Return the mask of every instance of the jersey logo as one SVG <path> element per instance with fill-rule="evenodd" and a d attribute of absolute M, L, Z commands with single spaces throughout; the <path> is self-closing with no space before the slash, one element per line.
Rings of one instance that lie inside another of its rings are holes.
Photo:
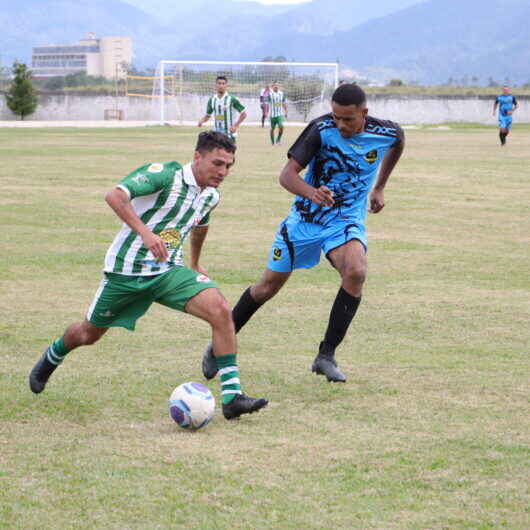
<path fill-rule="evenodd" d="M 149 182 L 149 178 L 145 175 L 141 173 L 132 178 L 132 180 L 138 184 L 146 183 Z"/>
<path fill-rule="evenodd" d="M 275 247 L 273 250 L 273 261 L 277 261 L 281 259 L 282 251 L 280 248 Z"/>
<path fill-rule="evenodd" d="M 181 235 L 179 231 L 174 228 L 169 229 L 165 229 L 159 233 L 159 237 L 163 240 L 165 244 L 168 249 L 176 249 L 180 246 L 181 242 Z"/>
<path fill-rule="evenodd" d="M 376 149 L 370 151 L 365 154 L 365 159 L 368 163 L 372 164 L 376 162 L 378 159 L 378 153 Z"/>
<path fill-rule="evenodd" d="M 148 171 L 151 173 L 159 173 L 163 171 L 164 167 L 164 165 L 160 163 L 153 163 L 148 167 Z"/>

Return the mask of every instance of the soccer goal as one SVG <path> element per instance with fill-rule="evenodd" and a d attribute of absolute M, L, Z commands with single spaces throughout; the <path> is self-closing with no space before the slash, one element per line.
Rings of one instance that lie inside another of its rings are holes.
<path fill-rule="evenodd" d="M 275 62 L 232 62 L 210 61 L 179 61 L 165 60 L 159 62 L 153 82 L 153 120 L 161 122 L 196 123 L 205 113 L 207 100 L 215 92 L 215 80 L 218 75 L 225 75 L 228 81 L 228 92 L 236 96 L 246 108 L 247 116 L 246 122 L 261 122 L 260 93 L 265 86 L 277 81 L 284 93 L 289 107 L 289 122 L 306 122 L 329 111 L 329 102 L 332 93 L 338 82 L 338 63 Z"/>

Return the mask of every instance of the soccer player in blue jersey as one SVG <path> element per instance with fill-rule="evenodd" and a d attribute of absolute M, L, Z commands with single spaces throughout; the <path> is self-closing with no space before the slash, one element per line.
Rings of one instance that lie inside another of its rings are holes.
<path fill-rule="evenodd" d="M 513 112 L 517 109 L 518 105 L 516 98 L 510 93 L 510 89 L 506 84 L 503 88 L 503 94 L 498 96 L 495 100 L 493 107 L 493 115 L 494 117 L 498 106 L 499 137 L 502 146 L 506 145 L 506 138 L 511 130 Z"/>
<path fill-rule="evenodd" d="M 365 221 L 367 209 L 376 214 L 385 207 L 384 188 L 405 147 L 403 130 L 394 122 L 373 118 L 367 114 L 365 91 L 355 84 L 343 84 L 336 89 L 332 97 L 332 112 L 315 119 L 308 125 L 288 151 L 288 160 L 280 175 L 280 184 L 295 195 L 290 213 L 280 224 L 270 251 L 267 267 L 260 281 L 246 290 L 234 308 L 232 314 L 236 331 L 240 330 L 258 309 L 281 289 L 295 269 L 312 267 L 318 264 L 322 250 L 341 278 L 341 285 L 332 307 L 327 328 L 311 370 L 333 382 L 345 382 L 346 378 L 335 362 L 335 350 L 342 341 L 359 306 L 367 269 Z M 217 369 L 211 344 L 203 355 L 203 374 L 209 379 L 215 376 Z M 303 178 L 299 175 L 305 167 L 307 170 Z"/>

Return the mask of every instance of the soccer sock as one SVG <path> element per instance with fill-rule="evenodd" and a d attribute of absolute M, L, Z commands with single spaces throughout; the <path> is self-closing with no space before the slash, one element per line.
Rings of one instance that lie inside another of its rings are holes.
<path fill-rule="evenodd" d="M 504 145 L 506 142 L 506 138 L 507 134 L 502 132 L 500 132 L 499 135 L 501 143 L 501 145 Z"/>
<path fill-rule="evenodd" d="M 277 139 L 277 143 L 279 143 L 283 134 L 283 129 L 280 129 L 278 135 Z"/>
<path fill-rule="evenodd" d="M 274 145 L 275 141 L 274 140 L 274 129 L 270 129 L 270 137 L 272 145 Z"/>
<path fill-rule="evenodd" d="M 232 316 L 234 322 L 236 333 L 244 326 L 256 311 L 260 308 L 262 304 L 258 303 L 252 298 L 249 287 L 241 296 L 239 300 L 233 309 Z"/>
<path fill-rule="evenodd" d="M 223 404 L 227 404 L 234 399 L 235 396 L 242 393 L 241 388 L 236 358 L 236 354 L 226 354 L 216 358 L 217 365 L 221 383 L 221 395 Z"/>
<path fill-rule="evenodd" d="M 46 352 L 46 356 L 49 362 L 55 365 L 61 364 L 65 357 L 71 350 L 66 347 L 64 343 L 64 335 L 53 342 L 47 350 Z"/>
<path fill-rule="evenodd" d="M 341 287 L 338 292 L 332 307 L 329 320 L 328 327 L 325 334 L 324 342 L 326 347 L 325 351 L 334 350 L 343 340 L 360 303 L 362 297 L 354 297 L 348 293 Z"/>

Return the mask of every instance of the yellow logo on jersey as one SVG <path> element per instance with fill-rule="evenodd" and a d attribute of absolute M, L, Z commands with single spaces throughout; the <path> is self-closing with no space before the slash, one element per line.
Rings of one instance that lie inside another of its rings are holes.
<path fill-rule="evenodd" d="M 224 114 L 216 114 L 215 116 L 215 120 L 218 121 L 223 121 L 225 118 Z"/>
<path fill-rule="evenodd" d="M 176 249 L 180 247 L 182 237 L 179 231 L 173 228 L 169 229 L 165 229 L 157 235 L 164 241 L 168 249 Z"/>
<path fill-rule="evenodd" d="M 374 150 L 367 152 L 365 156 L 366 161 L 372 164 L 378 160 L 378 154 L 377 150 Z"/>
<path fill-rule="evenodd" d="M 163 171 L 164 167 L 164 165 L 160 163 L 153 163 L 148 167 L 148 171 L 151 173 L 159 173 Z"/>

